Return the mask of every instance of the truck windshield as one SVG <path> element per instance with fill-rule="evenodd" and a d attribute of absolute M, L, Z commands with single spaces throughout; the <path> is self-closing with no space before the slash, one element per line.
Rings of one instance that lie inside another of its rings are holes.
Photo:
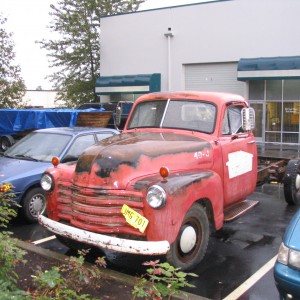
<path fill-rule="evenodd" d="M 213 133 L 215 125 L 216 107 L 211 103 L 202 101 L 182 100 L 158 100 L 154 101 L 148 101 L 142 102 L 136 106 L 126 129 L 151 127 L 152 128 L 171 128 L 188 130 L 199 131 L 207 133 Z"/>

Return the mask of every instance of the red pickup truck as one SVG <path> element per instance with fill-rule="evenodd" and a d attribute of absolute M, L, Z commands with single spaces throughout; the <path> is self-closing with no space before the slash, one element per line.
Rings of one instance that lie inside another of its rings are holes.
<path fill-rule="evenodd" d="M 170 264 L 188 271 L 199 263 L 205 255 L 209 239 L 211 229 L 219 230 L 226 219 L 231 219 L 257 203 L 245 198 L 255 190 L 257 179 L 257 147 L 252 131 L 254 124 L 254 112 L 242 96 L 225 93 L 184 91 L 186 92 L 156 93 L 144 95 L 135 102 L 124 129 L 121 134 L 102 141 L 84 151 L 77 163 L 57 164 L 44 173 L 41 180 L 42 187 L 47 191 L 48 209 L 48 217 L 40 216 L 38 222 L 56 234 L 61 241 L 74 248 L 79 243 L 128 253 L 154 255 L 165 255 Z"/>

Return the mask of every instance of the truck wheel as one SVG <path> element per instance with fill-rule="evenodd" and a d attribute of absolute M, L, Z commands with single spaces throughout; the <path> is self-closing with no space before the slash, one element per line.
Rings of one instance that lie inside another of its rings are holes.
<path fill-rule="evenodd" d="M 45 214 L 46 212 L 46 199 L 45 194 L 42 188 L 38 187 L 39 188 L 34 188 L 27 192 L 22 203 L 22 212 L 26 220 L 30 223 L 36 223 L 39 214 Z"/>
<path fill-rule="evenodd" d="M 297 195 L 300 188 L 300 173 L 299 175 L 300 168 L 299 170 L 300 164 L 300 160 L 299 160 L 294 159 L 289 161 L 287 167 L 285 175 L 283 179 L 284 189 L 284 194 L 286 202 L 290 205 L 295 205 L 297 204 L 299 200 L 298 201 L 299 196 Z"/>
<path fill-rule="evenodd" d="M 0 139 L 0 150 L 4 152 L 5 151 L 10 147 L 13 145 L 14 141 L 13 137 L 9 136 L 2 136 Z"/>
<path fill-rule="evenodd" d="M 203 207 L 198 204 L 194 204 L 190 209 L 185 216 L 177 237 L 175 241 L 171 246 L 169 251 L 166 256 L 168 262 L 172 265 L 177 268 L 181 268 L 181 270 L 186 271 L 190 270 L 196 266 L 201 261 L 205 254 L 208 245 L 209 237 L 209 224 L 207 216 L 205 211 Z"/>

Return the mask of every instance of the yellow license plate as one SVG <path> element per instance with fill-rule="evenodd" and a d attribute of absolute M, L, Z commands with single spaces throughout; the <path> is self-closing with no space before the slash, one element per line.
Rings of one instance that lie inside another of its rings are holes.
<path fill-rule="evenodd" d="M 143 233 L 145 230 L 149 222 L 148 220 L 137 212 L 135 211 L 125 204 L 122 207 L 121 212 L 124 216 L 127 222 L 133 227 L 139 229 L 139 231 Z"/>

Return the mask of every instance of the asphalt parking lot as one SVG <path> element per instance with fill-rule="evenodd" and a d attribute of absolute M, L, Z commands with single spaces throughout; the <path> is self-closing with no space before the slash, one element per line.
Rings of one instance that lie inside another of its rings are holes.
<path fill-rule="evenodd" d="M 266 184 L 258 187 L 249 199 L 258 200 L 259 204 L 238 219 L 224 225 L 223 229 L 211 235 L 210 243 L 205 258 L 193 271 L 198 277 L 189 281 L 197 287 L 186 290 L 190 293 L 210 299 L 220 300 L 253 299 L 261 300 L 270 299 L 279 299 L 273 277 L 273 267 L 282 236 L 289 221 L 298 208 L 297 206 L 291 207 L 286 205 L 283 194 L 283 187 L 278 184 Z M 17 220 L 10 228 L 18 238 L 25 241 L 34 242 L 41 247 L 71 256 L 72 251 L 57 241 L 51 234 L 37 224 L 31 225 L 24 224 L 23 220 Z M 131 275 L 135 275 L 141 271 L 139 267 L 147 258 L 138 256 L 122 255 L 106 252 L 109 268 Z"/>

